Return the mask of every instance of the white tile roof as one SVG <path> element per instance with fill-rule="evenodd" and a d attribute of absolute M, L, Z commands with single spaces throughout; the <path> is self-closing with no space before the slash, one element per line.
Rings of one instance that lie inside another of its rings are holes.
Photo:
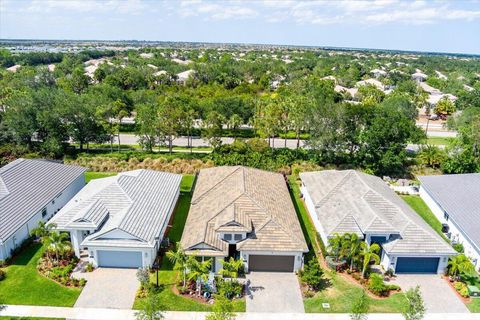
<path fill-rule="evenodd" d="M 82 167 L 70 165 L 65 165 L 60 163 L 45 160 L 23 159 L 18 159 L 0 168 L 0 240 L 7 240 L 16 230 L 44 208 L 47 204 L 60 194 L 78 178 L 83 175 L 86 169 Z"/>
<path fill-rule="evenodd" d="M 447 255 L 456 253 L 447 243 L 392 190 L 380 178 L 352 170 L 339 171 L 333 170 L 325 170 L 325 171 L 300 173 L 300 177 L 314 204 L 317 216 L 328 237 L 338 233 L 377 234 L 390 234 L 397 235 L 396 239 L 382 245 L 386 252 L 393 254 L 402 254 L 406 253 L 432 255 L 438 254 Z"/>
<path fill-rule="evenodd" d="M 141 169 L 122 173 L 116 176 L 93 180 L 86 186 L 55 216 L 49 222 L 56 223 L 58 229 L 65 230 L 72 228 L 86 228 L 90 225 L 101 225 L 101 229 L 95 229 L 95 232 L 85 239 L 85 243 L 94 243 L 99 244 L 101 240 L 96 238 L 100 235 L 115 230 L 120 230 L 150 245 L 154 245 L 155 237 L 159 236 L 160 230 L 177 201 L 182 175 Z M 80 225 L 84 220 L 84 226 Z M 121 246 L 121 241 L 117 244 Z"/>

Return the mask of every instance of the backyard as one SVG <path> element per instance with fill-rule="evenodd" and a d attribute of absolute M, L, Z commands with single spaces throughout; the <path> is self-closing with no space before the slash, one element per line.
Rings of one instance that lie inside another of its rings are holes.
<path fill-rule="evenodd" d="M 37 263 L 43 252 L 43 247 L 39 244 L 32 244 L 14 258 L 11 264 L 5 268 L 6 272 L 6 278 L 1 282 L 0 289 L 0 296 L 4 304 L 59 306 L 69 307 L 73 306 L 79 295 L 82 290 L 75 288 L 68 288 L 44 277 L 38 273 L 36 268 Z"/>
<path fill-rule="evenodd" d="M 186 311 L 211 311 L 212 306 L 195 301 L 181 296 L 173 292 L 175 284 L 178 280 L 179 275 L 178 271 L 173 270 L 173 266 L 168 260 L 164 258 L 159 273 L 159 283 L 163 288 L 159 294 L 165 310 Z M 181 188 L 182 192 L 174 216 L 172 227 L 167 234 L 172 244 L 180 241 L 190 205 L 191 197 L 190 191 L 194 181 L 194 175 L 184 175 L 182 181 Z M 234 308 L 236 312 L 245 312 L 245 299 L 240 300 L 234 300 Z M 134 309 L 138 309 L 141 303 L 141 299 L 136 298 L 134 305 Z M 156 283 L 156 275 L 152 273 L 151 278 L 152 283 Z"/>
<path fill-rule="evenodd" d="M 351 282 L 341 275 L 324 268 L 326 281 L 325 288 L 318 292 L 311 298 L 304 299 L 304 306 L 307 313 L 327 312 L 338 313 L 350 313 L 353 300 L 362 293 L 362 288 L 357 284 Z M 289 176 L 289 183 L 291 191 L 291 196 L 308 245 L 309 245 L 310 251 L 306 258 L 306 260 L 316 257 L 315 254 L 320 255 L 322 244 L 300 196 L 300 191 L 299 186 L 294 176 Z M 402 306 L 405 302 L 403 293 L 396 293 L 387 298 L 368 298 L 370 303 L 369 312 L 388 313 L 401 312 Z M 323 303 L 329 303 L 329 308 L 323 308 Z"/>

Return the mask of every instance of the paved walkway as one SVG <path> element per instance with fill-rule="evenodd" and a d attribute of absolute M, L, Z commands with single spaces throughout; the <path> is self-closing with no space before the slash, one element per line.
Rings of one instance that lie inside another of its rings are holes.
<path fill-rule="evenodd" d="M 392 282 L 397 284 L 405 291 L 418 285 L 419 285 L 426 306 L 427 312 L 444 313 L 469 313 L 469 310 L 449 285 L 440 275 L 424 274 L 398 274 Z"/>
<path fill-rule="evenodd" d="M 5 310 L 0 311 L 0 316 L 29 317 L 38 317 L 61 318 L 80 320 L 135 320 L 135 312 L 132 310 L 117 310 L 98 308 L 70 308 L 56 307 L 8 305 Z M 236 319 L 239 320 L 350 320 L 349 314 L 315 314 L 293 313 L 238 313 Z M 423 320 L 480 320 L 480 314 L 427 314 Z M 199 312 L 164 312 L 165 320 L 204 320 L 206 314 Z M 367 316 L 369 320 L 404 320 L 403 316 L 399 314 L 371 314 Z"/>
<path fill-rule="evenodd" d="M 247 289 L 246 304 L 246 312 L 270 312 L 293 313 L 304 313 L 304 308 L 303 301 L 299 283 L 297 277 L 294 273 L 266 272 L 252 272 L 246 275 L 247 281 L 251 282 Z"/>
<path fill-rule="evenodd" d="M 136 275 L 136 269 L 99 268 L 90 273 L 74 273 L 73 276 L 77 278 L 85 278 L 87 283 L 76 302 L 74 307 L 89 308 L 101 308 L 124 309 L 128 309 L 132 308 L 137 290 L 139 285 Z"/>

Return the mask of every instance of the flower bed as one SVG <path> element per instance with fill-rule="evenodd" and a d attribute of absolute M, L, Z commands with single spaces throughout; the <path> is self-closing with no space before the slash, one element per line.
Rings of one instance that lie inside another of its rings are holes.
<path fill-rule="evenodd" d="M 49 256 L 47 252 L 44 253 L 38 262 L 37 268 L 38 272 L 48 278 L 57 282 L 58 283 L 68 287 L 83 287 L 86 283 L 86 279 L 78 279 L 71 277 L 71 275 L 78 261 L 78 259 L 74 254 L 72 250 L 63 254 L 61 258 L 57 259 L 54 259 Z"/>

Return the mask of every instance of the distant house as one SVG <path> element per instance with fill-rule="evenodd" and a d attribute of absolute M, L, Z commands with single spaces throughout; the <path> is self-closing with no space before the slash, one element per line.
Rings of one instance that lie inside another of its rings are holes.
<path fill-rule="evenodd" d="M 150 267 L 153 263 L 178 199 L 180 190 L 181 175 L 142 169 L 120 173 L 116 176 L 93 180 L 84 187 L 49 223 L 55 223 L 58 230 L 70 232 L 73 248 L 78 258 L 85 255 L 94 266 L 131 268 Z"/>
<path fill-rule="evenodd" d="M 194 255 L 203 259 L 212 259 L 212 272 L 218 272 L 222 266 L 221 261 L 230 257 L 243 259 L 246 271 L 274 271 L 291 272 L 299 270 L 303 264 L 303 256 L 308 250 L 284 177 L 280 174 L 241 166 L 226 166 L 200 170 L 191 204 L 190 210 L 182 236 L 181 243 L 188 255 Z"/>
<path fill-rule="evenodd" d="M 461 243 L 464 247 L 465 253 L 471 260 L 478 270 L 480 270 L 480 174 L 476 173 L 472 174 L 462 174 L 435 176 L 423 176 L 419 177 L 421 185 L 420 190 L 420 195 L 440 222 L 445 225 L 444 228 L 446 235 L 453 243 Z"/>
<path fill-rule="evenodd" d="M 376 243 L 380 245 L 381 249 L 380 255 L 381 259 L 380 265 L 386 270 L 391 269 L 396 273 L 444 273 L 449 257 L 456 254 L 455 250 L 443 239 L 384 182 L 380 178 L 360 172 L 352 170 L 339 171 L 335 170 L 324 170 L 326 171 L 300 173 L 302 184 L 301 190 L 311 218 L 323 242 L 327 245 L 329 239 L 337 234 L 354 233 L 369 244 Z"/>
<path fill-rule="evenodd" d="M 385 89 L 385 87 L 382 82 L 378 81 L 380 80 L 370 78 L 365 80 L 359 81 L 356 83 L 356 87 L 359 87 L 367 85 L 372 85 L 379 89 L 379 90 L 384 91 Z"/>
<path fill-rule="evenodd" d="M 186 84 L 187 80 L 192 77 L 195 73 L 195 70 L 189 69 L 189 70 L 179 73 L 176 75 L 177 79 L 177 83 L 182 84 Z"/>
<path fill-rule="evenodd" d="M 0 261 L 10 257 L 13 250 L 29 237 L 31 230 L 35 228 L 40 221 L 46 221 L 57 213 L 85 184 L 84 173 L 86 169 L 82 167 L 62 164 L 45 160 L 18 159 L 0 168 Z"/>
<path fill-rule="evenodd" d="M 154 57 L 154 54 L 152 53 L 140 53 L 140 55 L 139 56 L 145 59 L 149 59 Z"/>
<path fill-rule="evenodd" d="M 412 80 L 414 80 L 418 82 L 424 82 L 428 77 L 427 75 L 419 71 L 417 71 L 411 75 Z"/>
<path fill-rule="evenodd" d="M 20 67 L 21 69 L 21 65 L 17 65 L 19 64 L 12 66 L 6 69 L 7 71 L 15 73 Z"/>
<path fill-rule="evenodd" d="M 379 69 L 374 69 L 370 71 L 371 75 L 372 73 L 374 77 L 377 78 L 383 77 L 387 75 L 387 72 L 383 70 Z"/>
<path fill-rule="evenodd" d="M 193 63 L 193 61 L 189 60 L 184 60 L 176 58 L 174 58 L 173 57 L 172 62 L 174 62 L 181 65 L 187 65 Z"/>

